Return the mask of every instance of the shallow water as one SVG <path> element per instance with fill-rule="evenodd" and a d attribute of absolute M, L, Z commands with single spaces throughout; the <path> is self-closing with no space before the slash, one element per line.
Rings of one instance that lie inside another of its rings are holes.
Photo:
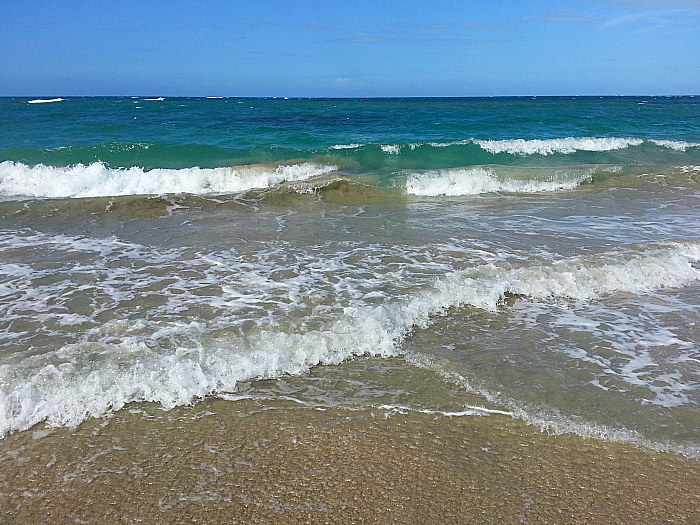
<path fill-rule="evenodd" d="M 352 385 L 357 372 L 366 379 L 368 370 L 355 370 L 355 362 L 339 366 L 337 382 L 316 376 L 259 382 L 256 386 L 272 396 L 250 397 L 249 385 L 242 385 L 243 395 L 238 401 L 210 398 L 192 407 L 177 407 L 167 412 L 153 404 L 139 403 L 103 419 L 89 419 L 75 429 L 37 427 L 33 431 L 15 433 L 0 442 L 0 514 L 7 523 L 97 522 L 119 520 L 127 522 L 196 523 L 355 523 L 359 522 L 394 523 L 553 523 L 688 523 L 697 521 L 700 495 L 698 464 L 676 455 L 658 454 L 624 445 L 569 436 L 549 436 L 505 414 L 485 411 L 455 414 L 386 406 L 373 409 L 329 406 L 321 391 L 343 390 L 345 398 L 366 398 L 367 392 Z M 360 368 L 371 363 L 381 372 L 375 379 L 408 377 L 407 388 L 416 386 L 396 360 L 366 359 Z M 423 391 L 432 387 L 438 399 L 400 399 L 410 405 L 444 404 L 447 395 L 441 380 L 422 371 Z M 299 402 L 309 394 L 323 404 L 323 408 Z M 382 400 L 399 399 L 385 388 Z"/>
<path fill-rule="evenodd" d="M 28 105 L 25 99 L 2 99 L 0 106 L 8 124 L 0 139 L 0 433 L 6 436 L 44 422 L 67 427 L 148 401 L 169 409 L 212 396 L 230 400 L 244 389 L 257 399 L 274 399 L 285 394 L 256 381 L 299 377 L 298 403 L 369 410 L 386 404 L 422 411 L 426 397 L 437 400 L 426 408 L 443 414 L 495 409 L 548 431 L 637 444 L 697 457 L 700 450 L 698 318 L 699 288 L 700 107 L 696 98 L 342 100 L 78 99 Z M 347 361 L 362 363 L 371 356 L 401 371 L 377 376 L 374 366 L 357 365 L 350 386 L 339 388 Z M 435 383 L 405 378 L 435 373 L 444 392 L 435 394 Z"/>

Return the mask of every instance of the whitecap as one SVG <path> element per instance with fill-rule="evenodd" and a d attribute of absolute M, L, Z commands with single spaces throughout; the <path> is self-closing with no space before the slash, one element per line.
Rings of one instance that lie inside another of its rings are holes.
<path fill-rule="evenodd" d="M 393 155 L 397 155 L 399 154 L 401 150 L 401 146 L 399 145 L 381 145 L 381 150 L 386 153 L 389 154 Z"/>
<path fill-rule="evenodd" d="M 61 98 L 55 98 L 51 99 L 38 99 L 28 100 L 27 103 L 32 104 L 52 103 L 57 102 L 65 101 L 67 99 Z"/>
<path fill-rule="evenodd" d="M 549 171 L 540 170 L 540 174 L 511 171 L 503 169 L 499 171 L 494 168 L 484 167 L 473 167 L 460 169 L 438 170 L 409 174 L 406 181 L 406 193 L 410 195 L 425 196 L 461 196 L 500 192 L 517 193 L 532 193 L 565 190 L 570 190 L 578 186 L 585 180 L 590 180 L 593 169 Z M 531 175 L 529 179 L 525 175 Z"/>
<path fill-rule="evenodd" d="M 677 151 L 685 152 L 687 149 L 692 148 L 700 147 L 700 143 L 694 143 L 683 141 L 661 140 L 652 140 L 652 142 L 658 146 L 668 148 Z"/>
<path fill-rule="evenodd" d="M 267 188 L 286 181 L 300 181 L 335 171 L 338 167 L 330 165 L 307 163 L 273 166 L 257 165 L 233 167 L 209 168 L 158 169 L 146 170 L 140 167 L 124 168 L 111 168 L 99 162 L 87 165 L 79 164 L 66 167 L 57 167 L 40 164 L 32 166 L 10 161 L 0 162 L 0 195 L 63 198 L 135 195 L 158 195 L 176 193 L 205 194 L 234 193 Z"/>
<path fill-rule="evenodd" d="M 481 140 L 475 139 L 473 142 L 492 154 L 507 153 L 517 155 L 535 155 L 569 154 L 580 151 L 600 152 L 617 150 L 640 145 L 645 141 L 635 138 L 597 138 L 593 137 L 583 138 L 565 138 L 544 140 L 538 139 L 529 140 L 521 139 L 499 140 Z"/>

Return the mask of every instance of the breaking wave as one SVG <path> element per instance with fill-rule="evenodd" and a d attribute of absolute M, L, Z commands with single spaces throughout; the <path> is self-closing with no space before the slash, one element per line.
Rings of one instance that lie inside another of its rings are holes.
<path fill-rule="evenodd" d="M 475 144 L 493 154 L 506 153 L 517 155 L 551 155 L 556 153 L 569 154 L 579 151 L 598 152 L 604 152 L 622 149 L 643 144 L 644 140 L 635 138 L 569 138 L 542 140 L 538 139 L 530 140 L 519 139 L 509 140 L 474 140 Z"/>
<path fill-rule="evenodd" d="M 157 169 L 145 170 L 139 167 L 125 168 L 111 168 L 99 162 L 87 165 L 79 164 L 66 167 L 56 167 L 40 164 L 32 166 L 10 161 L 0 162 L 0 195 L 57 198 L 67 198 L 184 193 L 197 194 L 234 193 L 266 188 L 287 181 L 301 181 L 337 170 L 336 166 L 312 163 L 272 166 L 260 165 L 214 168 Z"/>
<path fill-rule="evenodd" d="M 420 173 L 412 173 L 407 176 L 406 185 L 406 193 L 411 195 L 426 196 L 457 196 L 499 192 L 522 193 L 531 193 L 573 189 L 584 181 L 590 180 L 595 168 L 587 168 L 564 170 L 517 170 L 504 168 L 486 167 L 474 167 L 465 169 L 437 170 Z"/>
<path fill-rule="evenodd" d="M 12 283 L 0 290 L 14 301 L 2 314 L 10 322 L 37 319 L 56 328 L 66 324 L 84 324 L 83 339 L 44 354 L 6 360 L 0 366 L 0 436 L 45 421 L 54 425 L 75 426 L 86 418 L 101 416 L 130 402 L 153 401 L 168 409 L 208 395 L 233 391 L 240 381 L 304 373 L 316 365 L 337 364 L 358 355 L 387 357 L 401 354 L 403 340 L 414 330 L 430 327 L 434 318 L 452 307 L 471 307 L 493 312 L 503 307 L 508 296 L 522 296 L 534 301 L 568 300 L 587 301 L 616 292 L 641 293 L 665 287 L 678 287 L 700 279 L 700 273 L 692 264 L 700 260 L 700 243 L 649 244 L 635 249 L 517 267 L 488 263 L 470 269 L 447 271 L 439 277 L 406 284 L 403 292 L 393 299 L 376 290 L 381 286 L 381 276 L 368 283 L 365 268 L 339 258 L 333 265 L 309 266 L 304 254 L 287 269 L 297 276 L 283 281 L 271 280 L 274 264 L 252 263 L 227 252 L 196 256 L 178 263 L 185 255 L 176 250 L 159 250 L 121 241 L 35 234 L 18 236 L 7 232 L 0 240 L 8 251 L 29 245 L 35 250 L 62 250 L 85 259 L 80 267 L 69 264 L 49 286 L 45 281 L 45 273 L 57 274 L 55 267 L 42 271 L 27 264 L 6 264 L 0 273 L 1 282 Z M 102 319 L 100 310 L 91 317 L 66 312 L 63 303 L 69 304 L 78 289 L 112 311 L 120 311 L 142 294 L 145 275 L 162 303 L 160 318 L 150 318 L 145 311 L 129 309 L 137 318 Z M 321 310 L 329 313 L 316 321 L 307 316 L 313 297 L 326 294 L 327 286 L 347 291 L 348 296 L 337 296 Z M 182 308 L 210 307 L 213 316 L 209 321 L 185 319 L 176 315 Z M 141 262 L 137 267 L 110 268 L 108 261 L 118 257 Z M 56 305 L 45 305 L 41 299 L 50 293 Z M 220 290 L 215 295 L 202 295 L 202 288 Z M 257 320 L 254 328 L 245 328 L 250 315 Z M 87 274 L 96 276 L 94 284 L 84 282 Z M 295 315 L 306 320 L 299 325 L 292 322 Z M 239 330 L 224 334 L 224 329 L 237 325 Z M 394 248 L 387 247 L 385 256 L 393 258 Z M 258 319 L 262 308 L 270 319 Z M 336 285 L 328 284 L 333 278 L 342 280 Z M 378 258 L 378 245 L 370 251 Z M 396 279 L 390 272 L 384 279 Z"/>

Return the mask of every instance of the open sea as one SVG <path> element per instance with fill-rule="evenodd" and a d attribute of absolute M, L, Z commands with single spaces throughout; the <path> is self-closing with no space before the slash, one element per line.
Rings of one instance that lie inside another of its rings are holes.
<path fill-rule="evenodd" d="M 328 411 L 352 418 L 426 417 L 446 425 L 493 418 L 523 424 L 547 435 L 574 435 L 592 443 L 620 443 L 697 460 L 700 456 L 700 97 L 582 97 L 341 99 L 125 98 L 0 98 L 0 442 L 24 435 L 48 442 L 62 432 L 138 416 L 164 434 L 176 418 L 206 419 L 206 406 L 242 414 L 294 411 L 296 421 L 311 421 Z M 217 500 L 211 483 L 196 494 Z"/>

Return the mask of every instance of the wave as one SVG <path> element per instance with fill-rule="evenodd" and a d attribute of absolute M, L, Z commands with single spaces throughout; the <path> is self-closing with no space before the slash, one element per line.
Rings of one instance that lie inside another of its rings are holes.
<path fill-rule="evenodd" d="M 334 163 L 359 169 L 376 170 L 396 169 L 411 170 L 450 169 L 470 166 L 499 165 L 541 167 L 596 164 L 672 166 L 696 164 L 700 163 L 700 143 L 677 140 L 650 140 L 638 138 L 594 137 L 571 137 L 551 139 L 520 139 L 488 140 L 473 138 L 462 140 L 438 142 L 434 141 L 401 143 L 360 144 L 351 142 L 338 144 L 315 150 L 314 154 L 321 158 L 325 156 L 336 159 Z"/>
<path fill-rule="evenodd" d="M 650 141 L 660 147 L 667 148 L 672 150 L 684 152 L 691 148 L 700 148 L 700 143 L 692 143 L 684 141 L 658 140 Z"/>
<path fill-rule="evenodd" d="M 287 201 L 294 196 L 300 197 L 313 196 L 325 201 L 359 206 L 373 202 L 385 203 L 412 196 L 424 197 L 443 196 L 467 196 L 491 193 L 539 193 L 572 190 L 587 182 L 592 182 L 595 176 L 604 179 L 607 174 L 619 175 L 615 167 L 584 167 L 561 169 L 510 168 L 501 166 L 475 166 L 475 167 L 402 173 L 395 173 L 388 177 L 355 175 L 349 176 L 338 173 L 318 177 L 311 180 L 283 184 L 264 194 L 265 199 Z"/>
<path fill-rule="evenodd" d="M 25 148 L 0 151 L 0 160 L 28 166 L 79 167 L 95 170 L 100 167 L 113 170 L 112 176 L 122 176 L 128 168 L 152 172 L 156 170 L 196 170 L 193 166 L 214 170 L 263 165 L 273 166 L 297 164 L 302 165 L 332 166 L 358 173 L 443 170 L 493 165 L 544 168 L 591 165 L 654 166 L 700 165 L 700 143 L 672 140 L 644 140 L 636 138 L 567 138 L 544 140 L 484 140 L 472 138 L 460 141 L 365 144 L 351 142 L 304 147 L 277 144 L 240 146 L 205 144 L 178 144 L 147 142 L 111 142 L 92 145 L 78 144 L 48 148 Z M 197 177 L 208 176 L 202 171 Z M 5 177 L 9 165 L 4 165 Z M 216 179 L 215 172 L 208 172 Z M 148 192 L 161 190 L 150 188 Z"/>
<path fill-rule="evenodd" d="M 406 150 L 412 151 L 421 148 L 429 147 L 434 148 L 445 148 L 474 145 L 491 154 L 496 155 L 504 153 L 519 156 L 531 156 L 535 155 L 548 156 L 556 154 L 568 155 L 578 152 L 609 152 L 649 144 L 675 151 L 685 152 L 687 149 L 700 147 L 700 143 L 669 140 L 646 140 L 639 138 L 596 137 L 569 137 L 550 139 L 518 139 L 488 140 L 472 138 L 458 141 L 436 142 L 426 142 L 402 144 L 383 144 L 379 146 L 384 153 L 396 156 Z M 335 145 L 332 149 L 356 149 L 364 146 L 359 144 Z"/>
<path fill-rule="evenodd" d="M 51 99 L 38 99 L 28 100 L 27 103 L 32 104 L 50 103 L 57 102 L 65 101 L 67 99 L 61 98 L 55 98 Z"/>
<path fill-rule="evenodd" d="M 335 171 L 338 167 L 331 165 L 308 163 L 275 166 L 259 165 L 217 168 L 154 169 L 148 171 L 138 167 L 126 168 L 110 168 L 99 162 L 87 165 L 79 164 L 67 167 L 55 167 L 42 164 L 31 166 L 11 161 L 0 162 L 0 195 L 51 198 L 68 198 L 137 195 L 157 195 L 179 193 L 199 194 L 236 193 L 256 189 L 263 189 L 287 181 L 300 181 Z"/>
<path fill-rule="evenodd" d="M 129 300 L 143 287 L 144 272 L 152 267 L 154 280 L 163 284 L 158 293 L 172 298 L 172 307 L 204 301 L 219 305 L 222 318 L 208 321 L 139 318 L 102 321 L 85 332 L 86 341 L 68 344 L 55 351 L 0 363 L 0 436 L 45 421 L 52 425 L 73 426 L 90 417 L 98 417 L 136 401 L 158 402 L 165 408 L 191 403 L 196 398 L 234 391 L 240 381 L 303 374 L 316 365 L 333 365 L 361 355 L 385 357 L 401 355 L 403 341 L 412 331 L 430 326 L 435 318 L 450 309 L 469 307 L 494 312 L 506 306 L 508 298 L 514 296 L 537 302 L 559 300 L 590 301 L 607 294 L 647 292 L 666 287 L 680 287 L 700 279 L 700 272 L 694 266 L 700 259 L 700 242 L 652 244 L 586 257 L 582 256 L 518 267 L 501 264 L 483 264 L 467 270 L 451 270 L 400 300 L 368 292 L 366 301 L 353 300 L 351 305 L 336 304 L 307 330 L 307 322 L 295 325 L 273 318 L 243 332 L 233 331 L 224 336 L 216 323 L 228 326 L 236 322 L 232 315 L 257 305 L 269 312 L 268 303 L 280 302 L 280 289 L 292 300 L 277 315 L 294 316 L 290 309 L 305 311 L 304 298 L 313 295 L 314 288 L 327 285 L 328 276 L 301 257 L 294 282 L 275 283 L 269 279 L 273 267 L 247 262 L 226 251 L 187 259 L 184 270 L 173 276 L 174 266 L 181 255 L 177 250 L 162 251 L 113 239 L 95 239 L 37 234 L 18 236 L 10 232 L 1 239 L 8 249 L 26 246 L 96 255 L 94 272 L 100 276 L 99 290 L 112 287 L 112 301 Z M 14 298 L 21 283 L 41 276 L 25 264 L 5 265 L 0 271 L 14 282 Z M 116 256 L 140 261 L 138 268 L 115 271 L 103 265 Z M 220 288 L 221 296 L 199 297 L 202 275 L 207 275 L 205 284 Z M 76 293 L 67 279 L 56 282 L 68 296 Z M 164 263 L 170 269 L 165 283 L 159 269 Z M 82 275 L 89 269 L 84 263 L 79 269 Z M 346 286 L 357 287 L 348 276 Z M 71 317 L 62 322 L 82 322 Z M 134 271 L 133 279 L 123 271 Z M 83 285 L 80 293 L 91 293 Z M 28 300 L 38 294 L 27 293 Z M 188 277 L 190 271 L 199 277 Z"/>
<path fill-rule="evenodd" d="M 507 140 L 474 140 L 474 143 L 492 154 L 507 153 L 515 155 L 550 155 L 558 153 L 569 154 L 579 151 L 596 152 L 604 152 L 622 149 L 643 144 L 645 140 L 634 138 L 569 138 L 542 140 L 538 139 L 530 140 L 519 139 Z"/>
<path fill-rule="evenodd" d="M 592 258 L 574 257 L 555 262 L 550 265 L 540 265 L 515 268 L 490 264 L 455 272 L 438 281 L 437 286 L 446 303 L 445 307 L 456 305 L 467 305 L 489 311 L 497 311 L 509 296 L 524 297 L 538 301 L 561 299 L 580 301 L 591 301 L 603 295 L 622 292 L 638 294 L 666 287 L 679 287 L 700 279 L 700 271 L 693 264 L 700 260 L 700 243 L 688 242 L 663 245 L 647 245 L 640 247 L 639 251 L 612 251 Z"/>
<path fill-rule="evenodd" d="M 485 167 L 473 167 L 460 169 L 430 171 L 422 173 L 411 173 L 407 176 L 406 185 L 406 193 L 410 195 L 425 196 L 458 196 L 500 192 L 517 193 L 531 193 L 573 189 L 585 181 L 590 181 L 596 168 L 589 168 L 550 170 L 541 169 L 535 170 L 518 170 L 505 168 Z"/>
<path fill-rule="evenodd" d="M 98 162 L 87 165 L 79 164 L 66 167 L 57 167 L 40 164 L 31 166 L 11 161 L 0 162 L 0 196 L 8 199 L 32 197 L 39 198 L 77 198 L 184 195 L 196 196 L 237 194 L 260 190 L 259 198 L 286 200 L 295 195 L 303 198 L 311 196 L 329 201 L 358 205 L 407 197 L 468 196 L 496 193 L 525 194 L 570 191 L 588 184 L 610 186 L 638 186 L 646 183 L 657 184 L 696 185 L 697 166 L 657 167 L 650 170 L 640 166 L 590 165 L 566 167 L 518 167 L 494 165 L 481 165 L 446 169 L 373 171 L 344 170 L 337 165 L 318 162 L 302 162 L 298 164 L 256 165 L 217 168 L 145 169 L 140 167 L 112 168 Z"/>

